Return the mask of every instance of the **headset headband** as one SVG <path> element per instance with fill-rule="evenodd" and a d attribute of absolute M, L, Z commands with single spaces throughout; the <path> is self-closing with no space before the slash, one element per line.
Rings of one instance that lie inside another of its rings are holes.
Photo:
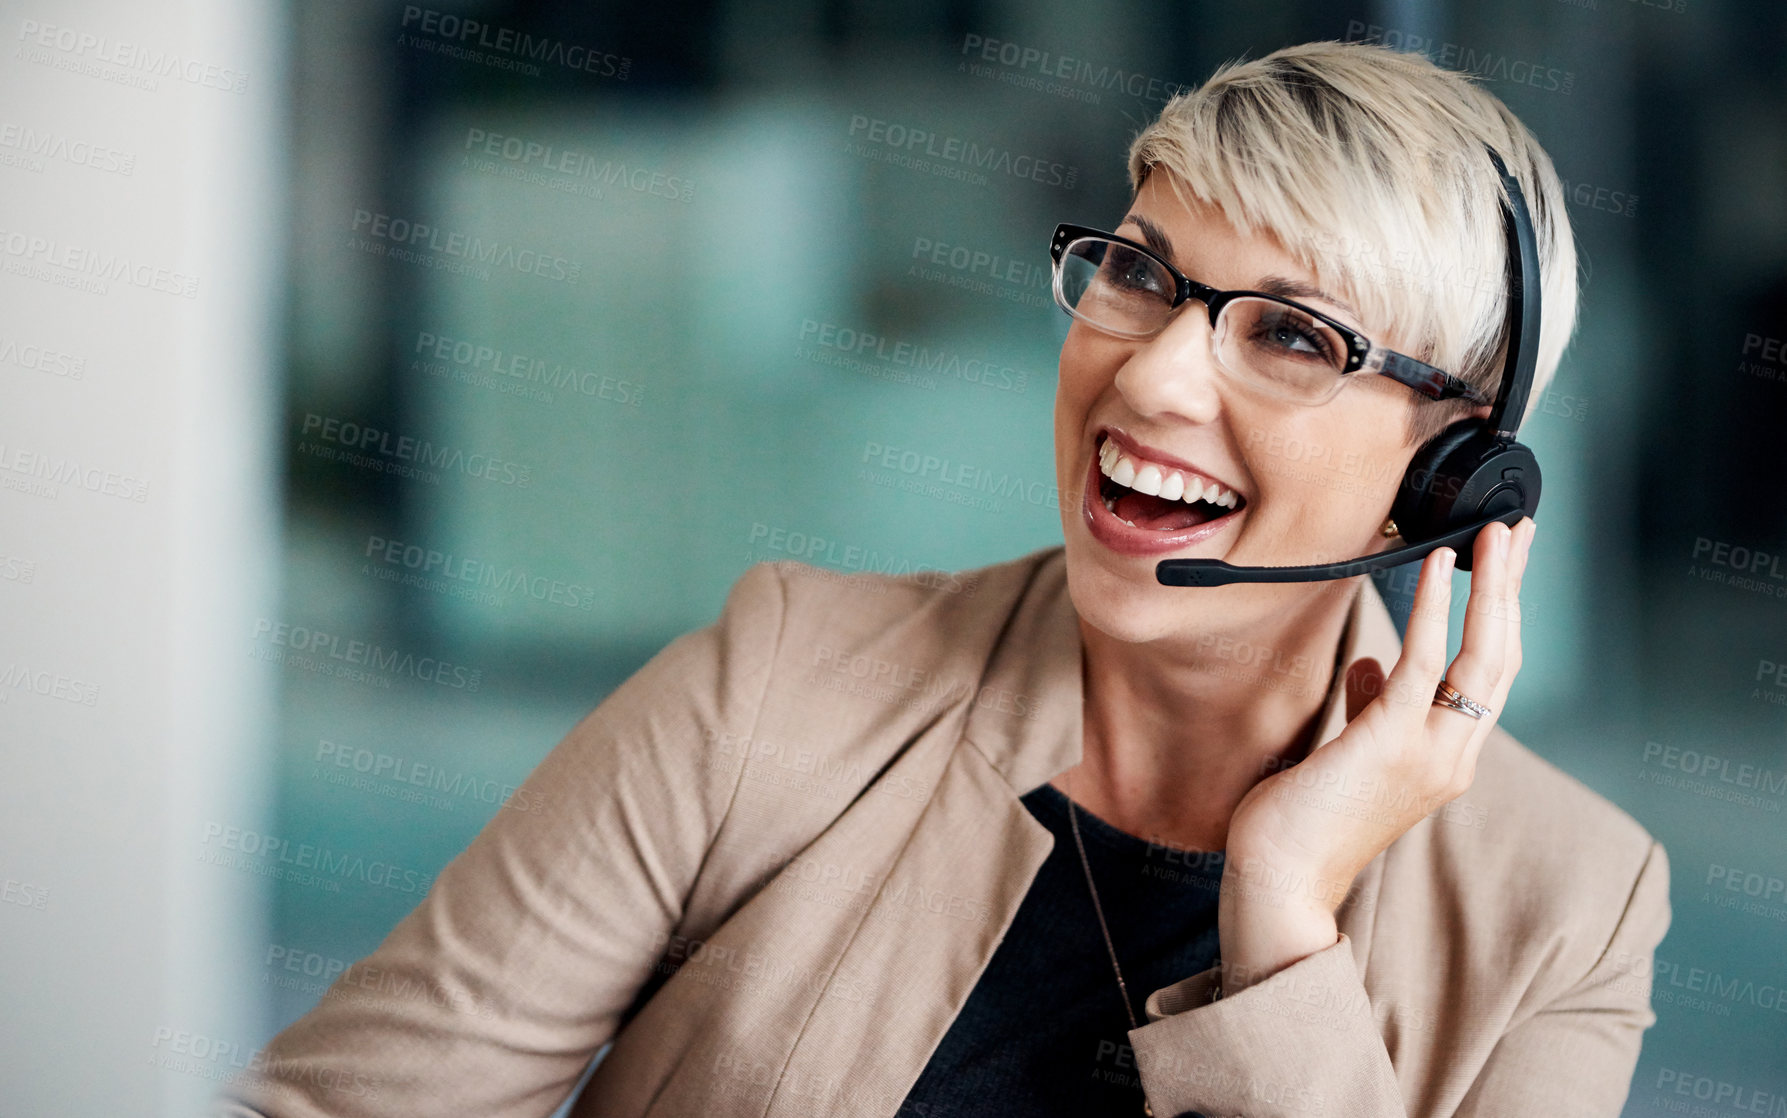
<path fill-rule="evenodd" d="M 1541 323 L 1541 285 L 1526 278 L 1539 276 L 1536 239 L 1523 192 L 1493 147 L 1485 146 L 1508 195 L 1503 205 L 1509 264 L 1509 336 L 1501 382 L 1487 423 L 1499 440 L 1514 442 L 1524 416 L 1533 381 Z"/>

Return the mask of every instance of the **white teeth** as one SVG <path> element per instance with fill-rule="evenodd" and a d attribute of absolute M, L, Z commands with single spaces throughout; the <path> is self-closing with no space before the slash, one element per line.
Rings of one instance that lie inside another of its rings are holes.
<path fill-rule="evenodd" d="M 1107 439 L 1099 449 L 1100 473 L 1121 485 L 1143 493 L 1191 503 L 1201 500 L 1218 506 L 1234 509 L 1238 504 L 1238 493 L 1215 482 L 1132 458 L 1122 453 L 1113 442 Z"/>

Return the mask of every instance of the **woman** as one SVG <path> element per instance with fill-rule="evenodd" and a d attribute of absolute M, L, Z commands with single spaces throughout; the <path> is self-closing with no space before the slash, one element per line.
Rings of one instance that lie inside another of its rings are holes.
<path fill-rule="evenodd" d="M 1425 560 L 1403 642 L 1369 580 L 1168 589 L 1153 574 L 1166 554 L 1281 566 L 1369 553 L 1389 543 L 1386 513 L 1415 450 L 1450 422 L 1489 411 L 1506 333 L 1505 253 L 1487 144 L 1503 154 L 1533 206 L 1543 286 L 1540 384 L 1554 372 L 1575 320 L 1574 257 L 1555 171 L 1525 128 L 1493 97 L 1422 59 L 1363 44 L 1313 43 L 1222 69 L 1201 89 L 1174 99 L 1131 146 L 1132 205 L 1111 235 L 1147 247 L 1200 284 L 1281 294 L 1458 376 L 1464 403 L 1425 399 L 1386 376 L 1356 376 L 1299 397 L 1249 375 L 1201 302 L 1140 331 L 1062 295 L 1074 319 L 1062 350 L 1054 437 L 1065 544 L 951 579 L 829 576 L 797 563 L 757 564 L 738 580 L 716 625 L 680 637 L 607 698 L 527 780 L 549 811 L 501 811 L 386 941 L 268 1047 L 227 1112 L 285 1116 L 403 1114 L 546 1115 L 567 1097 L 597 1050 L 614 1041 L 575 1103 L 576 1115 L 1037 1114 L 1615 1115 L 1623 1102 L 1650 1012 L 1649 960 L 1669 921 L 1665 852 L 1636 822 L 1495 727 L 1520 664 L 1518 593 L 1534 525 L 1492 526 L 1476 536 L 1460 654 L 1445 663 L 1454 556 L 1444 548 Z M 1250 323 L 1299 353 L 1317 342 L 1269 317 Z"/>

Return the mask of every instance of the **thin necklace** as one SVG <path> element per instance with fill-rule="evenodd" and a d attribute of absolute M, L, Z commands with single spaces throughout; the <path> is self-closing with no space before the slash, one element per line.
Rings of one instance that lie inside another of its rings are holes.
<path fill-rule="evenodd" d="M 1132 1030 L 1139 1027 L 1133 1010 L 1111 937 L 1103 914 L 1077 821 L 1077 814 L 1072 793 L 1072 773 L 1070 769 L 1067 775 L 1068 789 L 1067 793 L 1070 822 L 1101 930 L 1103 934 Z M 1144 1097 L 1144 1114 L 1152 1118 L 1151 1106 Z"/>

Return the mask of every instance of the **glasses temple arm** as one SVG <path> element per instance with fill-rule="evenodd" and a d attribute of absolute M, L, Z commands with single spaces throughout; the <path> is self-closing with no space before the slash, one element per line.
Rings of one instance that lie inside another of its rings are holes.
<path fill-rule="evenodd" d="M 1360 371 L 1378 373 L 1413 389 L 1429 399 L 1438 400 L 1462 398 L 1477 404 L 1489 403 L 1490 399 L 1469 383 L 1437 367 L 1388 349 L 1373 347 L 1360 366 Z"/>

